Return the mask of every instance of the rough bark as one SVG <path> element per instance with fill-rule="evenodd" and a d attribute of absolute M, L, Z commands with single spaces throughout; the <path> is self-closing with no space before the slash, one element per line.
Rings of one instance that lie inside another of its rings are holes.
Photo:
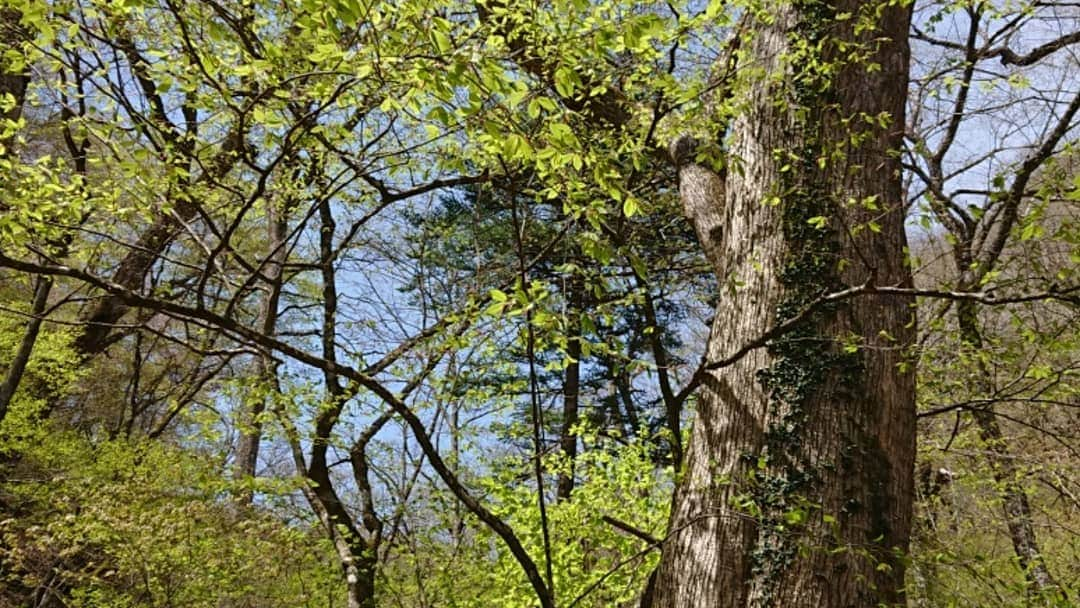
<path fill-rule="evenodd" d="M 914 376 L 900 366 L 915 332 L 910 298 L 871 295 L 820 308 L 786 334 L 725 367 L 707 371 L 698 394 L 696 415 L 651 604 L 662 608 L 769 606 L 876 606 L 902 603 L 904 568 L 900 557 L 907 549 L 911 520 L 915 437 Z M 879 285 L 908 286 L 899 161 L 893 152 L 901 145 L 908 60 L 909 9 L 846 1 L 831 7 L 819 2 L 768 3 L 769 21 L 759 20 L 742 62 L 770 76 L 756 80 L 730 126 L 730 153 L 740 167 L 723 176 L 695 163 L 682 142 L 673 146 L 683 203 L 723 287 L 707 352 L 715 362 L 808 306 L 826 293 L 871 281 Z M 877 69 L 839 60 L 838 42 L 859 42 Z M 876 29 L 855 35 L 851 22 L 834 19 L 842 11 L 876 20 Z M 837 342 L 858 335 L 861 348 L 849 353 Z M 891 116 L 887 127 L 869 125 L 860 116 Z M 832 64 L 832 73 L 814 72 L 817 60 Z M 860 129 L 865 136 L 853 143 L 851 129 Z M 826 217 L 825 227 L 815 227 L 815 217 Z M 872 198 L 874 207 L 850 202 Z M 796 51 L 794 39 L 810 42 Z"/>

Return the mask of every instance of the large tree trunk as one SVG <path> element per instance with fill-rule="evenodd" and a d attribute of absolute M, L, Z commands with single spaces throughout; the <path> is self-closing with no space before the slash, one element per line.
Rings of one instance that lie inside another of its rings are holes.
<path fill-rule="evenodd" d="M 667 608 L 767 606 L 864 607 L 902 603 L 903 563 L 911 525 L 915 439 L 914 376 L 902 363 L 914 332 L 912 302 L 905 298 L 873 296 L 817 307 L 792 329 L 730 365 L 709 371 L 698 392 L 697 415 L 656 581 L 652 605 Z M 906 38 L 910 15 L 906 8 L 843 0 L 832 7 L 820 2 L 766 3 L 769 19 L 757 18 L 738 68 L 766 74 L 752 85 L 730 126 L 730 170 L 722 175 L 698 164 L 685 139 L 673 146 L 683 203 L 723 287 L 708 347 L 709 360 L 717 361 L 813 306 L 822 294 L 871 281 L 879 285 L 909 285 L 898 150 L 901 144 L 909 51 Z M 864 61 L 852 63 L 839 44 L 863 43 Z M 875 30 L 853 33 L 860 18 L 876 23 Z M 887 127 L 862 118 L 889 115 Z M 841 347 L 841 339 L 860 346 L 856 351 Z"/>

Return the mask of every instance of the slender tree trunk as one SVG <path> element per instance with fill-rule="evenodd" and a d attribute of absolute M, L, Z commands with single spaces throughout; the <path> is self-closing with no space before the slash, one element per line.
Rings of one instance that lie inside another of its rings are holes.
<path fill-rule="evenodd" d="M 564 373 L 562 426 L 560 434 L 560 445 L 564 455 L 569 459 L 569 471 L 559 475 L 557 486 L 557 500 L 565 500 L 569 498 L 574 486 L 574 464 L 577 454 L 577 436 L 572 432 L 578 421 L 579 415 L 581 340 L 580 324 L 584 295 L 584 287 L 576 277 L 570 283 L 568 297 L 568 338 L 566 354 L 570 361 Z"/>
<path fill-rule="evenodd" d="M 377 552 L 382 538 L 382 523 L 375 510 L 366 451 L 367 445 L 390 418 L 386 413 L 373 422 L 350 449 L 350 462 L 359 496 L 360 522 L 367 535 L 362 534 L 356 520 L 341 501 L 330 476 L 327 454 L 332 431 L 350 395 L 337 373 L 325 371 L 324 383 L 329 404 L 317 417 L 306 476 L 315 484 L 308 498 L 313 508 L 324 520 L 328 533 L 338 549 L 339 559 L 346 575 L 348 608 L 373 608 L 377 607 L 375 578 L 377 563 Z M 333 243 L 336 225 L 330 201 L 325 199 L 319 202 L 320 226 L 320 269 L 323 281 L 322 357 L 336 363 L 336 315 L 338 299 Z"/>
<path fill-rule="evenodd" d="M 352 518 L 342 504 L 330 481 L 324 449 L 316 447 L 313 451 L 310 467 L 305 462 L 298 432 L 286 417 L 282 417 L 295 465 L 299 474 L 312 481 L 314 485 L 304 485 L 302 491 L 309 505 L 323 526 L 335 549 L 346 580 L 346 608 L 375 608 L 374 566 L 375 562 L 374 551 L 368 551 Z"/>
<path fill-rule="evenodd" d="M 629 436 L 638 436 L 641 431 L 641 423 L 634 400 L 629 374 L 622 364 L 615 362 L 611 368 L 616 393 L 613 399 L 613 408 L 618 415 L 620 403 L 625 411 L 625 417 L 628 428 L 625 429 Z"/>
<path fill-rule="evenodd" d="M 986 448 L 994 479 L 999 489 L 1010 538 L 1021 569 L 1030 586 L 1031 595 L 1049 596 L 1062 591 L 1051 575 L 1042 555 L 1032 521 L 1032 512 L 1028 498 L 1020 481 L 1022 476 L 1011 454 L 999 423 L 991 405 L 984 409 L 973 410 L 972 414 Z M 956 306 L 962 342 L 975 352 L 982 349 L 983 341 L 977 318 L 977 309 L 973 302 L 961 302 Z M 974 390 L 977 395 L 988 397 L 995 393 L 990 373 L 983 362 L 979 359 L 978 374 L 974 380 Z"/>
<path fill-rule="evenodd" d="M 682 416 L 682 405 L 671 385 L 669 369 L 670 360 L 662 338 L 662 329 L 659 324 L 653 297 L 648 284 L 643 276 L 637 275 L 635 270 L 638 288 L 643 290 L 643 308 L 649 329 L 648 340 L 653 354 L 661 396 L 664 404 L 666 428 L 670 434 L 669 440 L 673 465 L 676 470 L 680 469 L 683 459 L 682 432 L 681 420 Z"/>
<path fill-rule="evenodd" d="M 259 324 L 263 334 L 269 336 L 276 334 L 283 267 L 287 257 L 286 241 L 287 225 L 283 210 L 276 208 L 274 202 L 267 202 L 267 224 L 268 252 L 263 273 L 269 282 L 267 286 L 268 291 L 262 303 Z M 262 436 L 262 415 L 265 410 L 265 400 L 260 398 L 254 400 L 247 411 L 243 412 L 241 418 L 241 435 L 237 450 L 235 469 L 239 477 L 254 477 L 256 473 L 259 449 Z M 268 354 L 258 358 L 258 375 L 264 379 L 276 375 L 275 363 Z M 247 491 L 240 495 L 241 503 L 250 504 L 253 498 L 253 492 Z"/>
<path fill-rule="evenodd" d="M 21 381 L 39 333 L 52 284 L 51 277 L 37 276 L 33 302 L 28 323 L 18 349 L 10 363 L 3 381 L 0 385 L 0 423 L 6 417 L 11 401 Z"/>
<path fill-rule="evenodd" d="M 787 333 L 728 366 L 707 372 L 697 396 L 697 412 L 651 603 L 664 608 L 771 606 L 864 607 L 903 604 L 904 565 L 911 524 L 915 435 L 914 375 L 904 367 L 906 347 L 915 336 L 911 300 L 876 295 L 816 309 Z M 843 0 L 832 5 L 811 1 L 766 4 L 740 59 L 740 69 L 764 73 L 738 101 L 740 109 L 729 128 L 731 171 L 723 175 L 695 163 L 695 149 L 683 138 L 671 148 L 679 169 L 682 202 L 723 287 L 706 353 L 715 361 L 811 306 L 822 294 L 862 283 L 909 286 L 898 151 L 902 142 L 908 61 L 909 8 Z M 855 34 L 854 23 L 868 19 L 877 27 Z M 848 59 L 858 42 L 866 58 L 857 64 Z M 853 338 L 860 348 L 851 352 L 839 343 Z M 865 118 L 888 115 L 887 126 Z"/>
<path fill-rule="evenodd" d="M 330 475 L 327 454 L 329 434 L 340 413 L 340 405 L 346 397 L 336 375 L 327 373 L 327 385 L 338 405 L 329 408 L 316 420 L 316 436 L 313 441 L 309 463 L 305 462 L 299 434 L 285 413 L 280 416 L 298 474 L 313 482 L 303 486 L 302 491 L 313 513 L 317 516 L 333 545 L 345 578 L 347 608 L 376 608 L 376 584 L 377 554 L 382 536 L 382 523 L 375 515 L 372 492 L 368 478 L 369 471 L 365 451 L 367 444 L 390 418 L 389 414 L 382 416 L 372 423 L 350 450 L 350 457 L 355 481 L 360 494 L 361 522 L 368 533 L 366 540 L 334 488 Z M 280 398 L 280 385 L 275 374 L 270 380 L 275 391 Z"/>

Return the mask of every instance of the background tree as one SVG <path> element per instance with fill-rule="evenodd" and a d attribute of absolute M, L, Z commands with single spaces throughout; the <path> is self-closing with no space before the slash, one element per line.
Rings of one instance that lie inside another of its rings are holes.
<path fill-rule="evenodd" d="M 1072 72 L 1076 69 L 1077 15 L 1067 7 L 1035 4 L 1019 9 L 986 3 L 944 6 L 930 3 L 922 9 L 914 29 L 914 41 L 925 50 L 914 74 L 909 156 L 913 198 L 925 218 L 944 231 L 944 243 L 926 254 L 947 256 L 953 268 L 938 270 L 936 279 L 959 291 L 985 291 L 997 297 L 1044 292 L 1052 295 L 1074 280 L 1065 258 L 1075 246 L 1075 215 L 1067 198 L 1076 169 L 1070 167 L 1068 150 L 1074 146 L 1080 98 Z M 1054 389 L 1059 382 L 1069 385 L 1071 357 L 1044 359 L 1032 351 L 1076 349 L 1067 335 L 1075 333 L 1075 305 L 1038 302 L 1003 312 L 969 300 L 946 303 L 946 309 L 932 311 L 937 318 L 951 311 L 955 316 L 948 326 L 958 338 L 944 342 L 963 354 L 966 390 L 958 392 L 929 379 L 924 393 L 958 404 L 952 407 L 937 402 L 927 414 L 955 414 L 957 425 L 945 451 L 969 421 L 979 437 L 976 443 L 999 493 L 1003 518 L 1017 563 L 1033 595 L 1050 599 L 1061 592 L 1040 547 L 1028 475 L 1011 444 L 1020 439 L 1015 424 L 1044 429 L 1042 421 L 1062 415 L 1057 405 L 1073 398 Z M 1033 322 L 1049 343 L 1030 349 Z M 1041 95 L 1042 82 L 1057 83 L 1050 93 Z M 952 374 L 961 373 L 954 359 Z M 1015 334 L 1030 336 L 1017 342 Z"/>

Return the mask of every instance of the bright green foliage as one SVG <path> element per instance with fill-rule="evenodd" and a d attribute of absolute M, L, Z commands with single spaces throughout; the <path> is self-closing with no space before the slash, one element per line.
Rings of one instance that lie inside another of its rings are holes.
<path fill-rule="evenodd" d="M 920 606 L 1023 606 L 1031 593 L 1012 545 L 1002 495 L 1006 482 L 1016 482 L 1027 496 L 1043 557 L 1070 598 L 1078 597 L 1080 543 L 1074 531 L 1080 522 L 1080 506 L 1072 496 L 1077 468 L 1075 444 L 1075 404 L 1080 396 L 1080 376 L 1076 368 L 1076 353 L 1080 351 L 1080 323 L 1075 304 L 1051 300 L 980 309 L 983 349 L 962 345 L 953 319 L 937 300 L 924 300 L 921 309 L 925 337 L 919 362 L 920 452 L 919 506 L 913 547 L 912 596 Z M 1066 157 L 1049 165 L 1040 178 L 1039 194 L 1025 203 L 1024 215 L 996 272 L 989 274 L 985 284 L 1005 290 L 1039 291 L 1053 284 L 1074 284 L 1078 210 L 1068 199 L 1075 197 L 1074 166 Z M 998 415 L 1015 469 L 1013 477 L 995 481 L 995 464 L 987 458 L 991 448 L 973 420 L 973 411 L 992 407 Z M 992 369 L 995 392 L 989 395 L 977 392 L 981 369 Z M 941 245 L 932 241 L 915 246 L 920 258 L 931 259 Z M 936 281 L 951 269 L 929 263 L 927 273 Z M 1035 605 L 1072 605 L 1055 596 L 1036 599 Z"/>
<path fill-rule="evenodd" d="M 71 328 L 60 325 L 48 326 L 39 334 L 20 386 L 14 395 L 7 414 L 0 426 L 0 450 L 18 450 L 41 440 L 45 436 L 36 418 L 46 405 L 43 395 L 68 390 L 80 379 L 81 375 L 76 365 L 78 357 L 70 350 Z M 12 359 L 22 340 L 27 317 L 29 313 L 28 298 L 21 298 L 16 295 L 22 289 L 15 289 L 9 298 L 7 292 L 0 296 L 0 310 L 16 313 L 0 315 L 0 361 L 8 362 Z M 17 287 L 25 289 L 25 285 L 15 283 Z M 33 290 L 26 289 L 27 294 Z"/>
<path fill-rule="evenodd" d="M 643 441 L 626 444 L 586 431 L 581 438 L 588 449 L 575 462 L 579 481 L 570 500 L 548 505 L 548 515 L 552 536 L 552 567 L 559 606 L 601 607 L 617 606 L 637 596 L 660 555 L 650 543 L 610 525 L 602 517 L 615 519 L 657 539 L 663 538 L 672 483 L 671 469 L 657 471 L 653 463 L 655 446 Z M 454 605 L 473 608 L 529 606 L 534 594 L 515 563 L 495 542 L 493 536 L 472 524 L 455 534 L 455 523 L 445 510 L 441 519 L 427 522 L 417 536 L 418 545 L 387 562 L 388 594 L 404 606 L 421 606 L 426 598 L 452 598 Z M 478 480 L 497 512 L 518 530 L 523 542 L 538 562 L 544 558 L 534 486 L 517 480 L 529 470 L 518 459 L 490 462 L 492 476 Z M 567 464 L 554 457 L 547 460 L 551 474 Z"/>
<path fill-rule="evenodd" d="M 657 549 L 602 519 L 606 516 L 663 539 L 674 478 L 659 375 L 669 373 L 677 393 L 703 346 L 716 286 L 677 203 L 677 179 L 665 146 L 681 133 L 701 139 L 697 162 L 739 172 L 739 159 L 724 157 L 724 121 L 740 111 L 748 81 L 789 78 L 745 66 L 721 86 L 720 50 L 742 15 L 771 20 L 769 4 L 754 2 L 315 0 L 272 1 L 0 0 L 0 17 L 19 23 L 0 32 L 0 70 L 32 76 L 25 101 L 2 91 L 0 113 L 22 105 L 22 118 L 0 121 L 0 255 L 74 276 L 57 276 L 48 316 L 0 433 L 0 584 L 21 600 L 48 586 L 69 606 L 344 606 L 349 547 L 333 546 L 345 525 L 320 522 L 311 483 L 298 482 L 316 447 L 328 447 L 326 467 L 341 506 L 366 542 L 381 524 L 375 581 L 378 606 L 532 607 L 538 598 L 504 542 L 448 491 L 399 413 L 353 454 L 369 425 L 389 410 L 388 400 L 324 362 L 361 372 L 414 411 L 465 490 L 507 524 L 544 571 L 543 525 L 549 529 L 556 605 L 609 607 L 634 598 L 659 558 Z M 927 345 L 921 355 L 923 408 L 961 401 L 980 358 L 1022 387 L 1012 398 L 1075 403 L 1075 310 L 1038 304 L 994 315 L 985 353 L 962 350 L 949 323 L 924 314 Z M 950 493 L 970 500 L 947 527 L 936 502 L 913 558 L 932 602 L 960 605 L 1005 605 L 1022 597 L 1018 573 L 991 587 L 984 580 L 1011 557 L 999 534 L 981 525 L 996 496 L 985 463 L 958 458 L 945 463 L 961 473 Z M 1074 286 L 1080 247 L 1076 221 L 1057 222 L 1050 202 L 1079 200 L 1075 166 L 1062 161 L 1014 230 L 1032 274 Z M 1053 444 L 1055 462 L 1032 460 L 1026 487 L 1062 531 L 1077 528 L 1076 508 L 1061 506 L 1076 454 L 1022 425 L 1067 426 L 1065 409 L 1008 405 L 1018 452 L 1040 454 Z M 572 343 L 581 349 L 580 426 L 572 498 L 554 502 L 553 482 L 572 468 L 554 446 Z M 0 275 L 0 372 L 23 338 L 32 279 L 7 266 Z M 789 264 L 790 314 L 836 284 L 811 245 Z M 785 228 L 812 245 L 816 238 L 881 226 L 839 226 L 807 189 L 807 204 L 790 208 Z M 107 321 L 119 325 L 89 353 L 73 351 L 106 288 L 144 297 Z M 237 435 L 251 433 L 262 424 L 263 453 L 254 480 L 233 474 Z M 1045 547 L 1062 580 L 1080 579 L 1077 541 L 1058 534 Z M 797 63 L 821 55 L 810 35 L 791 57 L 819 87 L 836 66 Z M 964 419 L 951 447 L 974 454 L 984 447 Z M 542 456 L 547 518 L 542 524 L 531 462 Z M 951 433 L 944 417 L 926 424 L 927 454 Z M 796 161 L 823 168 L 841 155 L 810 148 Z M 774 523 L 798 524 L 806 512 L 787 504 Z M 266 305 L 277 292 L 277 324 L 268 331 Z M 984 284 L 1017 279 L 1006 264 Z M 277 222 L 284 243 L 272 251 L 267 236 Z M 857 116 L 850 120 L 885 126 L 888 116 Z M 527 351 L 538 369 L 536 386 L 529 383 Z M 801 348 L 801 334 L 771 348 Z M 532 397 L 545 420 L 530 420 Z M 951 3 L 936 19 L 963 13 Z M 876 212 L 878 201 L 848 201 Z M 754 32 L 736 32 L 746 49 Z M 254 490 L 252 506 L 235 498 Z"/>
<path fill-rule="evenodd" d="M 24 242 L 29 238 L 47 240 L 59 238 L 63 232 L 54 226 L 76 224 L 89 208 L 78 179 L 72 180 L 67 179 L 70 169 L 63 160 L 58 160 L 45 156 L 30 164 L 17 163 L 9 159 L 0 158 L 0 185 L 6 193 L 4 214 L 0 215 L 0 245 L 9 246 Z"/>
<path fill-rule="evenodd" d="M 4 521 L 0 529 L 0 555 L 10 589 L 48 587 L 69 597 L 68 606 L 93 607 L 179 605 L 217 607 L 222 601 L 277 606 L 325 605 L 341 592 L 327 542 L 303 520 L 285 526 L 277 518 L 238 510 L 230 503 L 229 484 L 221 475 L 216 455 L 181 449 L 166 443 L 117 440 L 93 443 L 73 432 L 53 431 L 22 453 L 22 462 L 0 489 L 7 508 L 28 515 Z"/>

